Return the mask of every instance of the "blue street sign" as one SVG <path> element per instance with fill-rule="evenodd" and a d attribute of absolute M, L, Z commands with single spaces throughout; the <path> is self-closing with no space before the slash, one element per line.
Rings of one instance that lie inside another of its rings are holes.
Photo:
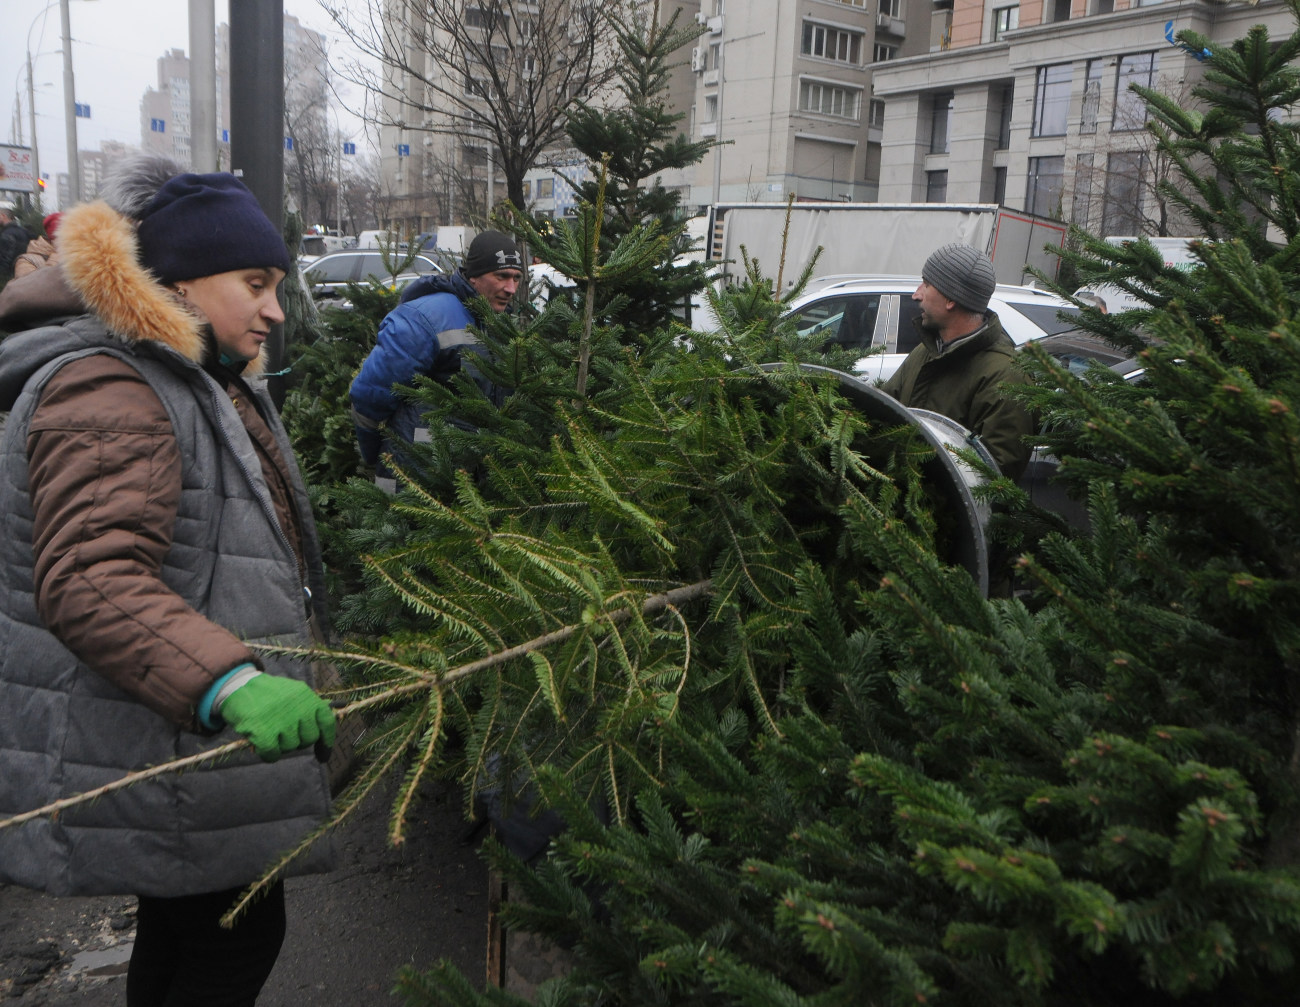
<path fill-rule="evenodd" d="M 294 142 L 292 137 L 284 137 L 284 149 L 291 151 L 294 149 Z"/>
<path fill-rule="evenodd" d="M 356 151 L 356 147 L 355 143 L 349 142 L 343 142 L 343 153 L 346 155 L 355 155 Z"/>
<path fill-rule="evenodd" d="M 397 152 L 399 157 L 406 157 L 410 156 L 410 148 L 409 144 L 399 144 L 397 147 Z"/>
<path fill-rule="evenodd" d="M 89 119 L 91 117 L 91 113 L 89 104 L 79 103 L 74 102 L 74 117 L 79 118 L 85 118 Z"/>
<path fill-rule="evenodd" d="M 220 132 L 220 138 L 221 142 L 225 143 L 229 143 L 229 130 L 223 128 Z"/>
<path fill-rule="evenodd" d="M 157 118 L 151 118 L 150 123 L 150 128 L 152 132 L 161 133 L 165 132 L 165 120 Z"/>

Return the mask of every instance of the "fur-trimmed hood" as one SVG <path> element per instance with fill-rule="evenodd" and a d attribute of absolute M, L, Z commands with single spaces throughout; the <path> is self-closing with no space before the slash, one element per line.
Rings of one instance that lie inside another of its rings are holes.
<path fill-rule="evenodd" d="M 193 362 L 202 363 L 205 345 L 201 322 L 140 263 L 134 224 L 100 200 L 77 207 L 65 214 L 60 223 L 59 242 L 61 264 L 70 287 L 110 332 L 127 343 L 146 340 L 163 343 Z"/>
<path fill-rule="evenodd" d="M 134 223 L 101 200 L 76 207 L 63 215 L 58 234 L 60 264 L 11 282 L 10 288 L 57 269 L 61 275 L 64 292 L 71 294 L 90 317 L 68 322 L 68 298 L 50 298 L 48 327 L 17 333 L 0 342 L 0 410 L 9 409 L 35 367 L 58 354 L 86 346 L 85 323 L 96 322 L 114 338 L 129 346 L 144 343 L 159 343 L 196 365 L 203 365 L 212 342 L 205 323 L 140 263 Z M 243 376 L 249 378 L 262 373 L 264 354 L 244 367 Z"/>

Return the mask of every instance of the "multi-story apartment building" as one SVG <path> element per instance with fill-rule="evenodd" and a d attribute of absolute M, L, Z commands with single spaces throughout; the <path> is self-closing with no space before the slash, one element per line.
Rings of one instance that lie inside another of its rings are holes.
<path fill-rule="evenodd" d="M 141 100 L 141 130 L 142 146 L 146 152 L 164 155 L 187 167 L 191 164 L 190 101 L 190 79 L 189 60 L 182 49 L 172 49 L 158 59 L 158 87 L 148 88 Z"/>
<path fill-rule="evenodd" d="M 81 172 L 80 190 L 82 199 L 88 201 L 98 197 L 111 170 L 129 156 L 138 152 L 140 148 L 118 141 L 109 140 L 102 141 L 98 150 L 80 150 L 78 158 Z M 67 202 L 61 202 L 60 206 L 67 206 Z"/>
<path fill-rule="evenodd" d="M 1290 32 L 1287 7 L 1273 0 L 1254 5 L 1193 0 L 1187 3 L 1142 4 L 1118 0 L 934 0 L 930 51 L 875 68 L 875 98 L 884 103 L 879 200 L 889 202 L 996 202 L 1075 222 L 1098 234 L 1186 233 L 1187 223 L 1168 213 L 1154 189 L 1161 167 L 1145 124 L 1146 106 L 1127 88 L 1131 82 L 1164 91 L 1185 104 L 1204 70 L 1196 55 L 1171 42 L 1172 34 L 1187 28 L 1224 43 L 1240 36 L 1253 24 L 1265 22 L 1276 35 Z"/>
<path fill-rule="evenodd" d="M 692 136 L 718 139 L 721 144 L 695 171 L 690 202 L 699 207 L 716 202 L 782 201 L 792 194 L 799 200 L 875 201 L 880 183 L 882 106 L 872 95 L 873 73 L 880 64 L 930 49 L 930 0 L 770 0 L 761 4 L 702 0 L 695 17 L 706 30 L 691 50 L 689 66 L 693 77 Z"/>
<path fill-rule="evenodd" d="M 164 154 L 186 167 L 191 166 L 190 89 L 190 61 L 183 49 L 172 49 L 158 59 L 158 87 L 147 89 L 141 100 L 141 146 L 146 152 Z M 296 17 L 286 14 L 284 21 L 285 102 L 287 108 L 295 109 L 304 132 L 321 141 L 326 136 L 328 87 L 324 35 L 302 25 Z M 217 25 L 216 48 L 216 87 L 218 138 L 218 168 L 229 169 L 230 87 L 230 36 L 228 23 Z"/>

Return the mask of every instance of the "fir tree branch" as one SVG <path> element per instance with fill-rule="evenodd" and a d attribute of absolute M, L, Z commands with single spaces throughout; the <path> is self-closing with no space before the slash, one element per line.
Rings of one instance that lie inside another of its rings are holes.
<path fill-rule="evenodd" d="M 505 650 L 440 673 L 389 662 L 387 666 L 399 669 L 417 680 L 388 688 L 379 693 L 351 703 L 335 711 L 340 719 L 400 698 L 443 686 L 566 640 L 588 627 L 584 622 L 567 626 Z M 35 819 L 55 815 L 69 808 L 93 801 L 130 786 L 169 773 L 191 769 L 236 753 L 250 747 L 247 739 L 239 739 L 207 751 L 130 773 L 103 786 L 0 820 L 0 829 L 16 826 Z M 706 596 L 713 586 L 710 579 L 648 597 L 641 606 L 641 614 L 648 615 Z M 375 660 L 370 655 L 308 648 L 266 647 L 261 649 L 268 653 L 308 656 L 324 659 L 344 658 L 366 663 Z M 604 618 L 617 622 L 632 617 L 632 610 L 624 608 L 606 614 Z M 437 705 L 440 719 L 442 706 L 440 700 Z"/>

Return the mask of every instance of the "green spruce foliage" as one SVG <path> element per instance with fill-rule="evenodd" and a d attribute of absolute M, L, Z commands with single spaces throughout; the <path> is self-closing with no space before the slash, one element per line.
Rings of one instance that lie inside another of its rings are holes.
<path fill-rule="evenodd" d="M 831 541 L 794 567 L 787 589 L 725 594 L 743 627 L 767 618 L 762 651 L 771 662 L 757 689 L 697 718 L 699 699 L 653 724 L 657 767 L 614 821 L 602 821 L 564 763 L 536 768 L 539 787 L 570 823 L 541 868 L 525 868 L 498 851 L 493 860 L 527 899 L 510 906 L 512 922 L 571 945 L 579 965 L 538 1000 L 554 1004 L 971 1004 L 1292 1003 L 1296 986 L 1300 888 L 1296 867 L 1296 562 L 1298 367 L 1293 320 L 1300 295 L 1294 248 L 1300 221 L 1290 189 L 1299 175 L 1295 128 L 1276 114 L 1296 98 L 1295 37 L 1277 46 L 1258 28 L 1232 46 L 1212 47 L 1198 112 L 1172 107 L 1152 93 L 1153 130 L 1195 180 L 1179 193 L 1207 229 L 1192 276 L 1166 269 L 1145 242 L 1118 251 L 1091 241 L 1077 263 L 1081 276 L 1130 284 L 1151 306 L 1130 316 L 1090 316 L 1093 327 L 1142 354 L 1146 380 L 1135 385 L 1098 371 L 1082 381 L 1038 355 L 1039 387 L 1030 393 L 1066 475 L 1091 503 L 1088 536 L 1047 535 L 1021 563 L 1037 594 L 1030 600 L 984 602 L 921 551 L 889 550 L 890 537 L 838 500 Z M 514 1003 L 513 998 L 470 990 L 443 970 L 403 980 L 411 1003 Z M 714 521 L 713 500 L 693 520 Z"/>
<path fill-rule="evenodd" d="M 1029 542 L 1019 567 L 1032 594 L 990 602 L 952 561 L 953 533 L 921 468 L 929 452 L 910 427 L 871 422 L 843 399 L 839 383 L 798 367 L 818 353 L 791 334 L 757 282 L 720 307 L 721 331 L 680 340 L 629 340 L 630 294 L 584 313 L 558 302 L 537 320 L 488 319 L 494 381 L 516 390 L 498 411 L 468 387 L 416 389 L 431 407 L 473 416 L 478 431 L 438 430 L 387 512 L 406 528 L 399 542 L 365 557 L 376 636 L 337 653 L 357 677 L 354 708 L 371 711 L 370 767 L 340 805 L 346 812 L 382 772 L 405 766 L 394 836 L 425 773 L 451 773 L 468 786 L 531 787 L 568 822 L 541 863 L 526 867 L 495 846 L 490 855 L 516 894 L 506 920 L 570 947 L 576 967 L 540 992 L 540 1004 L 913 1005 L 1293 1004 L 1300 973 L 1300 874 L 1297 869 L 1297 486 L 1300 274 L 1294 250 L 1300 218 L 1289 190 L 1300 171 L 1295 128 L 1276 113 L 1297 97 L 1296 35 L 1276 45 L 1261 28 L 1223 48 L 1186 33 L 1182 42 L 1211 50 L 1197 110 L 1167 107 L 1152 93 L 1153 133 L 1195 178 L 1182 193 L 1207 226 L 1194 275 L 1165 270 L 1145 242 L 1117 250 L 1083 239 L 1078 275 L 1130 284 L 1150 307 L 1087 322 L 1143 356 L 1145 380 L 1129 384 L 1100 369 L 1081 380 L 1033 353 L 1038 384 L 1026 390 L 1067 479 L 1090 504 L 1087 533 L 1052 532 Z M 602 194 L 559 237 L 598 282 L 654 263 L 656 227 L 633 228 L 601 254 Z M 398 987 L 409 1004 L 523 1004 L 442 966 L 403 974 Z"/>
<path fill-rule="evenodd" d="M 609 20 L 621 54 L 617 87 L 621 100 L 609 109 L 580 102 L 569 115 L 567 131 L 574 147 L 593 165 L 593 177 L 577 186 L 579 198 L 588 205 L 603 205 L 599 251 L 607 259 L 625 235 L 654 226 L 663 237 L 662 260 L 655 269 L 638 271 L 592 284 L 589 273 L 563 253 L 563 243 L 542 226 L 529 247 L 577 281 L 580 300 L 590 292 L 599 298 L 598 313 L 611 322 L 624 326 L 625 339 L 667 327 L 672 317 L 681 317 L 685 304 L 706 284 L 706 263 L 682 257 L 691 250 L 682 215 L 681 193 L 662 186 L 661 173 L 697 164 L 712 145 L 711 141 L 691 141 L 679 128 L 685 114 L 668 107 L 668 74 L 682 59 L 683 46 L 701 33 L 699 27 L 678 28 L 681 7 L 661 26 L 658 0 L 641 12 L 631 11 Z"/>

